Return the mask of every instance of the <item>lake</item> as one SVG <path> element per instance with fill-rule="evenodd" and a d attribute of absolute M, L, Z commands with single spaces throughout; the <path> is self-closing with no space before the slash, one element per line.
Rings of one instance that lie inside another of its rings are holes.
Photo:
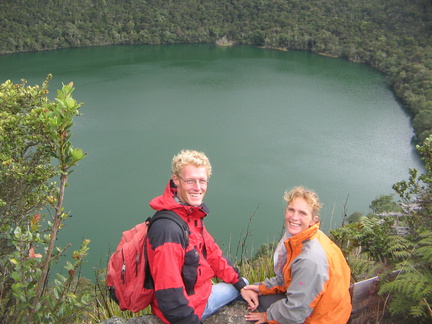
<path fill-rule="evenodd" d="M 424 169 L 411 141 L 414 134 L 407 114 L 390 89 L 385 76 L 366 65 L 295 51 L 286 52 L 245 46 L 225 47 L 205 45 L 114 46 L 60 50 L 49 52 L 23 53 L 0 56 L 1 81 L 27 79 L 30 85 L 41 84 L 49 72 L 54 76 L 50 83 L 50 97 L 64 83 L 75 82 L 74 98 L 84 104 L 72 130 L 72 144 L 88 153 L 71 176 L 66 192 L 65 209 L 73 214 L 59 235 L 59 244 L 73 243 L 72 249 L 78 249 L 81 238 L 91 239 L 89 260 L 83 269 L 86 276 L 91 277 L 92 268 L 107 262 L 107 254 L 115 248 L 123 231 L 146 219 L 152 212 L 148 205 L 149 200 L 162 193 L 170 175 L 171 158 L 182 149 L 195 149 L 206 152 L 214 168 L 205 200 L 212 212 L 206 219 L 206 225 L 224 251 L 234 257 L 238 242 L 242 241 L 248 228 L 248 254 L 252 255 L 261 244 L 278 240 L 283 223 L 283 191 L 297 185 L 303 185 L 315 190 L 325 204 L 320 214 L 324 232 L 341 225 L 343 215 L 359 211 L 368 214 L 371 201 L 381 194 L 392 194 L 392 184 L 408 178 L 408 168 Z"/>

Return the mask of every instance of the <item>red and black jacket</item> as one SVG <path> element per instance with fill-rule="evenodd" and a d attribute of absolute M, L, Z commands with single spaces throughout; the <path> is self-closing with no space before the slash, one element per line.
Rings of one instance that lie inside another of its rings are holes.
<path fill-rule="evenodd" d="M 205 204 L 197 207 L 179 204 L 175 199 L 176 187 L 170 179 L 167 185 L 163 195 L 155 198 L 149 203 L 154 210 L 170 210 L 175 212 L 188 224 L 190 232 L 189 239 L 189 245 L 184 249 L 184 236 L 179 227 L 173 221 L 161 219 L 153 224 L 147 236 L 147 248 L 148 260 L 155 290 L 155 299 L 152 303 L 152 312 L 166 323 L 187 324 L 201 323 L 201 318 L 212 289 L 211 278 L 216 277 L 232 284 L 239 290 L 246 285 L 236 268 L 232 266 L 212 237 L 206 230 L 203 219 L 210 212 Z"/>

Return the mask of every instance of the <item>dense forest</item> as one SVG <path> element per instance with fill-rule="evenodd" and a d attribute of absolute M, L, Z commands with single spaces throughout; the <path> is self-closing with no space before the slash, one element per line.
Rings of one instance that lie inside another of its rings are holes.
<path fill-rule="evenodd" d="M 310 51 L 324 55 L 345 58 L 355 62 L 366 63 L 388 75 L 390 85 L 411 115 L 414 129 L 418 139 L 421 143 L 432 131 L 432 0 L 207 0 L 3 0 L 0 4 L 0 54 L 77 47 L 122 44 L 214 43 L 223 40 L 228 43 Z"/>

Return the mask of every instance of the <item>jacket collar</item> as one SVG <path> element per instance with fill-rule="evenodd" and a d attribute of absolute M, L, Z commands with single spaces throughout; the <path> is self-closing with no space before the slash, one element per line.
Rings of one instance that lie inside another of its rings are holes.
<path fill-rule="evenodd" d="M 297 234 L 292 236 L 287 239 L 291 244 L 298 244 L 303 243 L 306 241 L 310 240 L 317 232 L 319 230 L 320 222 L 317 222 L 317 223 L 311 226 L 307 229 Z"/>

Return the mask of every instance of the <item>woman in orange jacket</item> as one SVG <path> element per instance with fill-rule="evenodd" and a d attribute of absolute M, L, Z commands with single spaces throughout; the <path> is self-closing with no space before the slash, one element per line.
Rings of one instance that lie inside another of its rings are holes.
<path fill-rule="evenodd" d="M 318 213 L 321 205 L 315 193 L 302 187 L 297 187 L 284 194 L 284 199 L 287 203 L 285 218 L 286 234 L 281 241 L 275 254 L 275 270 L 276 276 L 257 284 L 246 286 L 242 291 L 243 298 L 254 305 L 249 307 L 252 311 L 258 308 L 259 312 L 252 312 L 245 316 L 247 321 L 252 321 L 256 324 L 265 323 L 273 324 L 312 323 L 324 324 L 329 323 L 347 323 L 352 309 L 349 291 L 350 281 L 350 269 L 339 247 L 326 236 L 319 228 L 319 220 Z"/>

